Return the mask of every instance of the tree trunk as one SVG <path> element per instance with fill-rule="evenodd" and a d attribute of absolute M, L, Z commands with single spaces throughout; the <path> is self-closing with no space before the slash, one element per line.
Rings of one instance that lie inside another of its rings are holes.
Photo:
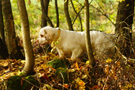
<path fill-rule="evenodd" d="M 45 18 L 45 14 L 49 15 L 48 14 L 48 10 L 49 0 L 44 1 L 46 0 L 41 0 L 41 7 L 42 11 L 41 22 L 41 27 L 47 26 L 47 20 Z"/>
<path fill-rule="evenodd" d="M 8 53 L 5 43 L 3 43 L 3 41 L 0 37 L 0 59 L 4 59 L 8 58 Z"/>
<path fill-rule="evenodd" d="M 5 42 L 4 29 L 3 17 L 2 12 L 2 0 L 0 0 L 0 38 L 1 38 L 3 42 Z"/>
<path fill-rule="evenodd" d="M 41 28 L 45 26 L 47 26 L 47 19 L 45 18 L 50 18 L 48 16 L 48 12 L 49 0 L 41 0 L 41 7 L 42 11 L 41 24 Z M 45 47 L 41 49 L 44 49 L 45 53 L 44 51 L 45 55 L 47 55 L 49 54 L 47 53 L 51 51 L 50 47 L 49 49 L 47 48 L 51 46 L 48 44 L 44 46 Z M 52 23 L 51 20 L 50 22 Z M 51 26 L 53 26 L 52 24 Z"/>
<path fill-rule="evenodd" d="M 86 38 L 85 36 L 86 40 L 86 45 L 89 61 L 90 59 L 90 63 L 92 66 L 93 68 L 95 65 L 95 60 L 93 54 L 91 43 L 90 34 L 89 28 L 90 30 L 89 23 L 89 7 L 88 0 L 85 0 L 86 10 L 86 27 L 85 25 L 86 29 L 86 36 L 85 34 Z"/>
<path fill-rule="evenodd" d="M 68 7 L 68 1 L 70 0 L 64 0 L 64 10 L 66 18 L 68 24 L 69 30 L 72 30 L 73 32 L 73 27 L 71 19 L 69 14 Z"/>
<path fill-rule="evenodd" d="M 2 12 L 2 0 L 0 0 L 0 58 L 4 59 L 3 58 L 5 59 L 8 58 L 8 53 L 7 48 L 5 42 L 4 29 L 3 17 Z"/>
<path fill-rule="evenodd" d="M 15 32 L 14 24 L 13 17 L 12 13 L 10 0 L 2 0 L 2 4 L 4 17 L 5 21 L 5 37 L 7 48 L 8 48 L 9 58 L 16 59 L 24 59 L 24 58 L 18 46 Z"/>
<path fill-rule="evenodd" d="M 59 14 L 58 7 L 57 0 L 55 0 L 55 4 L 56 14 L 57 26 L 55 27 L 59 27 Z"/>
<path fill-rule="evenodd" d="M 45 19 L 46 21 L 42 21 L 43 22 L 43 25 L 41 27 L 43 27 L 44 24 L 46 26 L 47 25 L 47 22 L 49 23 L 50 26 L 54 27 L 54 25 L 53 24 L 49 17 L 48 17 L 48 5 L 49 5 L 49 0 L 41 0 L 42 18 L 43 18 L 43 20 Z M 47 22 L 46 21 L 47 21 Z"/>
<path fill-rule="evenodd" d="M 123 54 L 128 57 L 129 56 L 132 54 L 131 50 L 132 34 L 132 26 L 133 22 L 134 8 L 134 0 L 125 0 L 121 2 L 119 2 L 118 9 L 117 17 L 116 22 L 116 27 L 115 31 L 118 36 L 119 36 L 120 40 L 118 47 L 120 48 L 120 50 L 122 53 Z"/>
<path fill-rule="evenodd" d="M 23 40 L 24 49 L 25 53 L 25 61 L 26 59 L 25 65 L 22 72 L 26 75 L 33 74 L 34 72 L 34 64 L 35 64 L 33 51 L 30 38 L 30 33 L 29 26 L 28 15 L 26 10 L 25 1 L 23 0 L 17 0 L 17 2 L 20 14 L 22 25 Z"/>

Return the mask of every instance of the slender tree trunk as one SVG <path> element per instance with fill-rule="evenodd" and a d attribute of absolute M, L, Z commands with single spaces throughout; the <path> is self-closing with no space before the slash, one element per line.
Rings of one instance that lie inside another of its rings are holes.
<path fill-rule="evenodd" d="M 90 30 L 89 23 L 89 7 L 88 0 L 85 0 L 86 10 L 86 36 L 85 34 L 86 38 L 86 45 L 89 61 L 90 59 L 90 63 L 92 66 L 93 68 L 95 65 L 95 60 L 93 54 L 91 43 L 90 34 L 89 28 Z"/>
<path fill-rule="evenodd" d="M 46 24 L 48 22 L 50 26 L 54 27 L 53 23 L 52 22 L 51 19 L 48 17 L 48 5 L 49 5 L 49 0 L 41 0 L 42 15 L 43 19 L 46 19 L 46 21 L 43 23 L 43 25 L 45 24 L 46 27 Z M 46 22 L 46 21 L 48 21 Z M 43 27 L 43 26 L 42 26 Z"/>
<path fill-rule="evenodd" d="M 131 50 L 132 34 L 132 26 L 133 22 L 134 10 L 134 0 L 125 0 L 121 2 L 119 2 L 118 9 L 117 17 L 116 22 L 116 27 L 115 31 L 118 36 L 119 36 L 120 40 L 119 45 L 118 45 L 120 49 L 120 50 L 124 55 L 128 57 L 129 56 L 132 54 Z"/>
<path fill-rule="evenodd" d="M 17 2 L 21 18 L 22 26 L 23 40 L 24 44 L 23 42 L 24 46 L 25 56 L 25 61 L 26 59 L 25 65 L 22 72 L 26 75 L 33 74 L 34 72 L 34 67 L 35 61 L 34 60 L 34 56 L 31 43 L 30 36 L 29 24 L 27 11 L 26 10 L 25 1 L 23 0 L 17 0 Z"/>
<path fill-rule="evenodd" d="M 8 48 L 9 58 L 20 59 L 24 59 L 24 58 L 18 46 L 15 32 L 14 24 L 13 17 L 12 13 L 10 0 L 2 0 L 2 4 L 4 17 L 5 21 L 5 37 L 7 48 Z"/>
<path fill-rule="evenodd" d="M 49 0 L 41 0 L 41 7 L 42 11 L 41 22 L 41 27 L 47 26 L 47 20 L 45 18 L 45 14 L 49 15 L 48 14 L 48 10 Z"/>
<path fill-rule="evenodd" d="M 47 22 L 48 22 L 46 18 L 49 18 L 48 16 L 48 12 L 49 0 L 42 0 L 40 1 L 41 3 L 42 14 L 41 21 L 41 28 L 45 26 L 47 26 Z M 44 51 L 45 55 L 48 55 L 48 51 L 49 52 L 52 50 L 49 48 L 50 46 L 51 45 L 47 44 L 43 46 L 45 47 L 41 49 L 44 49 L 45 53 Z M 51 21 L 50 19 L 49 19 L 51 27 L 52 26 L 53 26 L 53 25 Z M 51 24 L 52 24 L 52 25 L 51 25 Z"/>
<path fill-rule="evenodd" d="M 69 30 L 73 30 L 73 27 L 71 19 L 69 14 L 68 7 L 68 1 L 70 0 L 64 0 L 64 10 L 66 18 L 68 24 Z"/>
<path fill-rule="evenodd" d="M 57 0 L 55 0 L 55 4 L 56 14 L 57 26 L 55 27 L 59 27 L 59 14 L 58 7 Z"/>
<path fill-rule="evenodd" d="M 2 0 L 0 0 L 0 36 L 3 42 L 5 42 L 4 29 L 3 17 L 2 12 Z"/>

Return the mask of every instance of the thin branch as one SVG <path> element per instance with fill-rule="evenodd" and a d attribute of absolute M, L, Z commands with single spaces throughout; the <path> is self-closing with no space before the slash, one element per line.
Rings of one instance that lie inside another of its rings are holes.
<path fill-rule="evenodd" d="M 75 19 L 73 20 L 72 24 L 74 24 L 79 14 L 85 6 L 82 6 L 80 10 L 76 15 Z"/>
<path fill-rule="evenodd" d="M 102 16 L 103 14 L 115 27 L 115 23 L 105 14 L 99 9 L 93 6 L 93 5 L 89 5 L 94 8 L 98 11 L 101 12 Z"/>
<path fill-rule="evenodd" d="M 74 24 L 77 18 L 80 14 L 79 14 L 83 9 L 85 6 L 86 5 L 82 6 L 79 12 L 75 14 L 77 15 L 76 16 L 72 23 L 73 24 Z M 88 4 L 90 5 L 91 4 L 93 0 L 90 0 L 92 1 Z M 71 0 L 71 1 L 72 1 L 73 0 Z M 72 4 L 72 3 L 71 2 L 71 4 Z"/>
<path fill-rule="evenodd" d="M 64 85 L 64 77 L 62 73 L 60 71 L 60 74 L 63 80 L 63 85 L 62 86 Z M 64 90 L 64 87 L 62 87 L 62 89 L 63 90 Z"/>
<path fill-rule="evenodd" d="M 103 15 L 115 26 L 115 24 L 107 15 L 102 12 L 104 11 L 101 11 L 101 10 L 97 8 L 92 5 L 88 4 L 93 8 L 94 8 Z M 82 6 L 79 12 L 77 13 L 75 18 L 74 19 L 72 24 L 74 24 L 76 20 L 79 15 L 79 14 L 83 9 L 85 6 Z M 91 3 L 91 2 L 90 1 L 90 3 Z"/>
<path fill-rule="evenodd" d="M 33 86 L 37 88 L 41 88 L 39 86 L 35 85 L 23 77 L 20 78 Z M 33 89 L 32 88 L 32 90 L 33 90 Z"/>
<path fill-rule="evenodd" d="M 81 26 L 81 31 L 83 31 L 82 19 L 81 18 L 80 14 L 78 13 L 77 12 L 75 9 L 74 5 L 72 1 L 73 0 L 69 0 L 71 1 L 71 4 L 75 13 L 76 13 L 76 16 L 78 14 Z M 73 24 L 74 24 L 74 23 L 73 22 Z"/>

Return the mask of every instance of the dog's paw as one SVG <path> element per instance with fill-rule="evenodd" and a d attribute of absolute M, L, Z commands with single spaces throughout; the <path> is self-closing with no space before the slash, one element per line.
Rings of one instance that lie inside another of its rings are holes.
<path fill-rule="evenodd" d="M 66 58 L 64 56 L 60 56 L 59 59 L 61 59 Z"/>

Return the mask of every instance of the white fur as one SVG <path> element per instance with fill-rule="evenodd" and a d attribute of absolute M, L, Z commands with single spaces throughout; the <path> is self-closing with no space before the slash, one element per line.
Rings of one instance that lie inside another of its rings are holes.
<path fill-rule="evenodd" d="M 61 30 L 60 36 L 59 37 L 58 42 L 55 46 L 59 54 L 59 57 L 62 57 L 66 55 L 71 55 L 71 60 L 75 60 L 84 53 L 86 52 L 85 37 L 85 32 L 78 32 L 65 30 Z M 113 44 L 112 38 L 113 36 L 109 34 L 105 34 L 104 32 L 94 31 L 90 31 L 91 41 L 93 51 L 97 54 L 97 55 L 102 57 L 104 53 L 105 54 L 108 54 L 108 51 L 110 54 L 110 50 L 112 52 L 114 51 L 113 46 L 114 48 L 114 42 Z M 39 35 L 39 39 L 38 39 L 41 44 L 47 43 L 52 44 L 50 43 L 55 42 L 57 41 L 58 33 L 58 28 L 54 28 L 50 27 L 46 26 L 48 27 L 44 27 L 40 30 Z"/>

